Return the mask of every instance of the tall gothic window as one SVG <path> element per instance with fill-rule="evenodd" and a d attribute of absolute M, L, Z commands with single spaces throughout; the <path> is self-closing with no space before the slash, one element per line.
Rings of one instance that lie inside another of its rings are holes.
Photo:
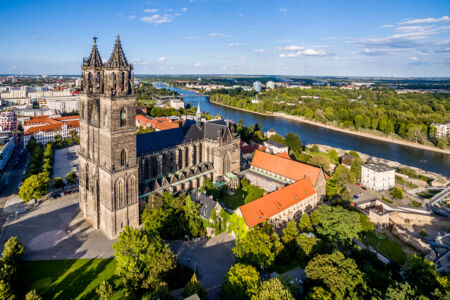
<path fill-rule="evenodd" d="M 90 92 L 92 92 L 93 84 L 93 77 L 91 72 L 89 72 L 88 77 L 88 92 L 92 93 Z"/>
<path fill-rule="evenodd" d="M 115 95 L 116 91 L 116 77 L 115 73 L 112 73 L 111 77 L 112 79 L 112 94 Z"/>
<path fill-rule="evenodd" d="M 100 89 L 100 74 L 101 73 L 97 72 L 96 79 L 96 89 Z"/>
<path fill-rule="evenodd" d="M 125 166 L 126 164 L 126 150 L 124 150 L 126 149 L 122 150 L 121 155 L 121 166 Z"/>
<path fill-rule="evenodd" d="M 121 82 L 120 80 L 121 86 L 121 91 L 125 90 L 124 89 L 125 79 L 124 72 L 121 72 Z"/>
<path fill-rule="evenodd" d="M 120 112 L 120 126 L 124 126 L 126 125 L 127 113 L 126 108 L 122 108 Z"/>

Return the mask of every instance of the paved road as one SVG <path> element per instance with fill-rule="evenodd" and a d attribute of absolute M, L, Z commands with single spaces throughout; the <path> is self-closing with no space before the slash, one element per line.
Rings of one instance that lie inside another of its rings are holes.
<path fill-rule="evenodd" d="M 195 269 L 198 275 L 198 279 L 208 292 L 208 299 L 218 299 L 221 286 L 225 275 L 234 262 L 234 256 L 231 250 L 235 244 L 235 240 L 234 236 L 223 233 L 209 240 L 205 239 L 194 241 L 185 242 L 181 241 L 172 241 L 168 242 L 172 250 L 177 256 L 179 261 L 183 264 Z"/>

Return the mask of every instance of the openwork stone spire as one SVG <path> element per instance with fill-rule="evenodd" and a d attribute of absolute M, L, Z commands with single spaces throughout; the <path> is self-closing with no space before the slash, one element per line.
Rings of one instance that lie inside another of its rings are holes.
<path fill-rule="evenodd" d="M 107 67 L 113 67 L 118 68 L 123 67 L 127 67 L 128 65 L 125 55 L 122 48 L 119 35 L 117 35 L 116 43 L 114 49 L 110 58 L 107 64 Z"/>
<path fill-rule="evenodd" d="M 97 48 L 97 44 L 96 43 L 97 37 L 93 37 L 94 43 L 93 42 L 93 47 L 89 58 L 84 64 L 85 66 L 94 67 L 100 67 L 103 65 L 102 60 L 100 56 L 99 52 Z"/>

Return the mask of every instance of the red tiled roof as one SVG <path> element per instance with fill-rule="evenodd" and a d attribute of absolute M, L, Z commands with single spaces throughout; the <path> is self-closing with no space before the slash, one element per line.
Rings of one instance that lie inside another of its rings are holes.
<path fill-rule="evenodd" d="M 146 125 L 147 126 L 151 126 L 154 128 L 158 130 L 165 130 L 170 129 L 177 128 L 179 127 L 179 123 L 177 122 L 173 122 L 168 119 L 164 117 L 157 118 L 153 119 L 149 119 L 143 116 L 137 115 L 136 118 L 137 121 Z"/>
<path fill-rule="evenodd" d="M 239 207 L 240 210 L 248 227 L 252 227 L 272 217 L 297 203 L 302 201 L 307 198 L 316 193 L 309 178 L 304 178 L 296 182 L 283 188 L 273 192 L 249 203 Z"/>
<path fill-rule="evenodd" d="M 289 178 L 293 180 L 297 181 L 306 177 L 309 177 L 313 185 L 316 185 L 319 175 L 322 171 L 320 168 L 309 165 L 302 163 L 289 159 L 268 153 L 260 151 L 256 151 L 252 162 L 252 166 Z"/>
<path fill-rule="evenodd" d="M 150 125 L 151 124 L 150 119 L 147 118 L 141 115 L 136 115 L 136 119 L 139 123 L 143 123 L 147 125 Z"/>
<path fill-rule="evenodd" d="M 31 119 L 25 123 L 25 126 L 42 124 L 41 126 L 37 126 L 29 128 L 25 133 L 25 135 L 35 134 L 40 131 L 45 132 L 51 132 L 58 131 L 62 130 L 63 123 L 67 125 L 68 129 L 77 128 L 79 127 L 79 116 L 70 116 L 57 118 L 53 119 L 46 116 L 41 117 L 35 117 Z"/>
<path fill-rule="evenodd" d="M 287 159 L 291 159 L 288 153 L 287 152 L 284 152 L 276 154 L 277 156 L 282 157 Z"/>
<path fill-rule="evenodd" d="M 251 145 L 247 145 L 243 146 L 241 144 L 241 152 L 244 154 L 252 153 L 258 149 L 259 145 L 255 144 Z"/>

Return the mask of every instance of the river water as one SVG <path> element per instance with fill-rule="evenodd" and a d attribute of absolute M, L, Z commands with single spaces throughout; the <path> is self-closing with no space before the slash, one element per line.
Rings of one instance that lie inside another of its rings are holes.
<path fill-rule="evenodd" d="M 297 133 L 304 144 L 321 144 L 343 149 L 353 150 L 377 157 L 399 162 L 403 164 L 442 174 L 450 178 L 450 155 L 376 140 L 335 131 L 325 128 L 313 125 L 285 119 L 268 116 L 259 115 L 229 108 L 210 103 L 207 97 L 203 96 L 198 96 L 195 92 L 164 85 L 159 83 L 154 83 L 155 87 L 168 89 L 184 95 L 185 103 L 189 103 L 193 106 L 200 104 L 201 111 L 208 112 L 213 115 L 219 114 L 225 118 L 237 122 L 242 119 L 246 125 L 257 123 L 261 125 L 264 131 L 272 129 L 283 136 L 289 132 Z M 188 96 L 193 94 L 193 98 Z"/>

